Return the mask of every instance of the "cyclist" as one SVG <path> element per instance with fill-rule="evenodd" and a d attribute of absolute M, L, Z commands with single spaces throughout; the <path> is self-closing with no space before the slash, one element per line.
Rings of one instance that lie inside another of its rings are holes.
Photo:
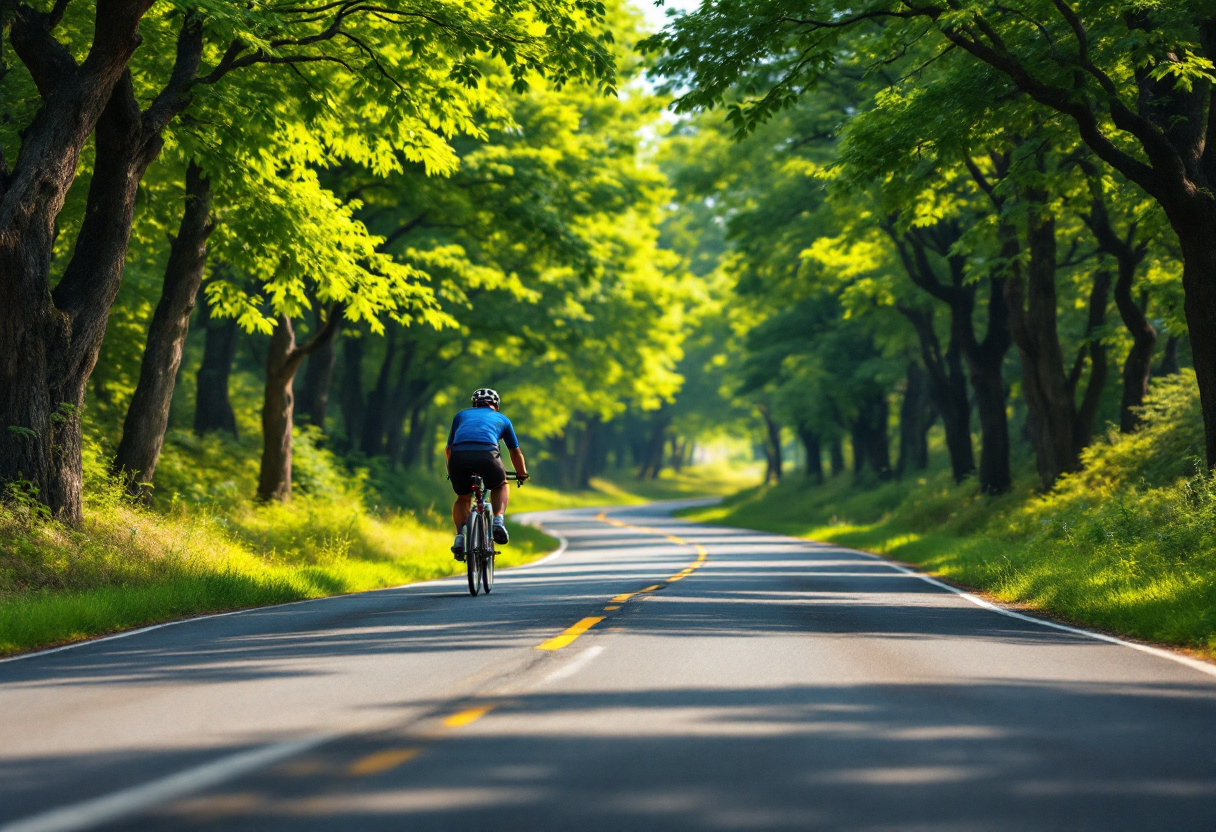
<path fill-rule="evenodd" d="M 509 497 L 509 486 L 499 450 L 499 440 L 505 441 L 519 481 L 528 479 L 524 458 L 510 420 L 499 412 L 500 396 L 494 389 L 480 388 L 473 393 L 471 399 L 473 407 L 458 412 L 454 417 L 445 448 L 448 475 L 457 496 L 453 506 L 452 517 L 457 531 L 452 548 L 457 560 L 464 559 L 464 540 L 463 529 L 471 511 L 472 475 L 481 475 L 485 488 L 489 490 L 494 513 L 492 533 L 495 543 L 504 544 L 510 542 L 504 519 Z"/>

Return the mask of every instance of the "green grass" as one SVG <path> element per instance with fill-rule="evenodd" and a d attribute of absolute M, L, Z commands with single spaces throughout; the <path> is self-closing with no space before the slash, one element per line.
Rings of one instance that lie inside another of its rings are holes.
<path fill-rule="evenodd" d="M 249 501 L 256 475 L 256 442 L 213 437 L 200 440 L 181 431 L 169 435 L 151 508 L 131 504 L 105 476 L 99 449 L 90 448 L 85 521 L 74 529 L 44 517 L 32 501 L 15 490 L 0 502 L 0 655 L 7 655 L 184 617 L 386 587 L 461 573 L 465 567 L 451 557 L 450 489 L 441 474 L 416 471 L 395 475 L 346 469 L 322 446 L 317 435 L 304 430 L 296 439 L 296 496 L 289 504 L 257 505 Z M 555 550 L 558 542 L 539 530 L 509 522 L 516 513 L 543 509 L 643 502 L 648 498 L 731 491 L 738 480 L 694 469 L 642 485 L 629 477 L 599 481 L 592 491 L 571 493 L 531 483 L 513 490 L 508 519 L 512 541 L 497 562 L 503 568 L 523 564 Z"/>
<path fill-rule="evenodd" d="M 1031 471 L 1023 472 L 1018 490 L 995 499 L 978 496 L 973 482 L 955 485 L 945 471 L 934 471 L 916 481 L 893 482 L 874 488 L 856 488 L 847 474 L 816 488 L 795 475 L 780 486 L 747 490 L 714 507 L 685 513 L 699 520 L 791 534 L 887 555 L 993 597 L 1063 619 L 1153 642 L 1176 645 L 1216 658 L 1216 483 L 1210 475 L 1194 473 L 1203 434 L 1193 376 L 1187 374 L 1157 383 L 1146 409 L 1148 424 L 1134 436 L 1106 435 L 1084 454 L 1084 470 L 1061 481 L 1049 495 L 1036 494 L 1030 487 Z"/>

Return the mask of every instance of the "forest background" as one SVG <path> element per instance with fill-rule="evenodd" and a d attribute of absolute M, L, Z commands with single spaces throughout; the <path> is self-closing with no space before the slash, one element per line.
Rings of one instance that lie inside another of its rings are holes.
<path fill-rule="evenodd" d="M 1061 618 L 1211 654 L 1216 640 L 1216 210 L 1211 130 L 1216 20 L 1202 2 L 799 3 L 776 0 L 688 3 L 673 12 L 581 0 L 357 4 L 106 1 L 0 2 L 0 481 L 0 652 L 12 652 L 183 615 L 379 587 L 453 572 L 441 454 L 449 418 L 476 386 L 500 389 L 539 484 L 516 492 L 523 509 L 738 491 L 751 475 L 764 481 L 698 516 L 866 547 Z M 514 525 L 510 563 L 546 552 L 551 540 Z"/>

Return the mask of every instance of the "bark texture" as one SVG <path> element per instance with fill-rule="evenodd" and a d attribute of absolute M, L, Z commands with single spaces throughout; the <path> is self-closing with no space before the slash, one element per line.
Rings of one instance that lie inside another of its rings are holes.
<path fill-rule="evenodd" d="M 292 487 L 292 431 L 294 419 L 293 380 L 304 359 L 333 339 L 337 331 L 340 312 L 336 307 L 330 310 L 326 324 L 307 342 L 297 345 L 292 321 L 286 315 L 280 315 L 268 349 L 266 369 L 266 380 L 262 413 L 263 445 L 257 496 L 260 501 L 285 501 L 290 499 Z"/>
<path fill-rule="evenodd" d="M 1028 428 L 1036 456 L 1036 464 L 1042 489 L 1050 489 L 1062 474 L 1077 470 L 1078 450 L 1075 444 L 1076 409 L 1072 391 L 1065 373 L 1057 326 L 1057 294 L 1055 280 L 1057 265 L 1056 221 L 1047 212 L 1042 195 L 1029 195 L 1028 227 L 1026 234 L 1029 262 L 1024 270 L 1016 261 L 1006 287 L 1012 333 L 1020 355 L 1023 371 L 1023 385 L 1028 411 Z"/>
<path fill-rule="evenodd" d="M 144 486 L 152 482 L 168 424 L 170 408 L 190 319 L 200 287 L 206 262 L 206 242 L 214 227 L 210 217 L 211 188 L 209 178 L 191 161 L 186 172 L 185 206 L 178 233 L 172 240 L 160 299 L 151 320 L 138 383 L 124 421 L 123 432 L 113 465 L 114 472 L 125 479 L 132 494 L 146 493 Z"/>
<path fill-rule="evenodd" d="M 152 0 L 97 0 L 93 41 L 84 60 L 78 64 L 70 51 L 51 35 L 63 6 L 47 15 L 20 4 L 15 10 L 8 35 L 15 53 L 30 71 L 43 103 L 22 136 L 21 151 L 13 170 L 0 180 L 0 482 L 27 481 L 43 503 L 67 522 L 79 522 L 82 509 L 82 474 L 80 416 L 86 383 L 96 361 L 109 312 L 121 279 L 138 185 L 148 165 L 160 151 L 163 126 L 187 103 L 185 78 L 196 70 L 201 52 L 201 23 L 191 14 L 184 18 L 177 59 L 170 81 L 146 114 L 138 109 L 127 65 L 139 43 L 138 26 Z M 76 173 L 80 154 L 90 134 L 95 137 L 95 162 L 83 220 L 66 270 L 52 293 L 49 273 L 58 215 Z"/>
<path fill-rule="evenodd" d="M 765 430 L 764 443 L 766 462 L 765 483 L 780 483 L 783 471 L 783 459 L 780 424 L 774 418 L 770 408 L 762 405 L 759 410 L 763 420 Z"/>

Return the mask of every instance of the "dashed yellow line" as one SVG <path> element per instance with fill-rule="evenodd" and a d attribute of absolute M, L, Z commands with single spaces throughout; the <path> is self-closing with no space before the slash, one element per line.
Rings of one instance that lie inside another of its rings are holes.
<path fill-rule="evenodd" d="M 567 646 L 576 640 L 577 638 L 603 620 L 604 616 L 593 616 L 584 618 L 556 637 L 548 640 L 536 647 L 537 650 L 555 651 Z"/>
<path fill-rule="evenodd" d="M 694 545 L 698 555 L 694 561 L 679 572 L 663 580 L 665 584 L 670 584 L 689 576 L 707 560 L 708 552 L 704 546 L 693 544 L 681 537 L 651 528 L 634 526 L 607 516 L 606 512 L 601 512 L 596 516 L 596 520 L 620 528 L 626 528 L 648 534 L 660 536 L 678 545 Z M 535 649 L 550 651 L 559 650 L 567 646 L 604 619 L 603 616 L 584 618 L 557 636 L 538 645 Z M 662 588 L 664 584 L 655 584 L 635 592 L 622 593 L 612 597 L 602 611 L 613 612 L 636 596 L 654 592 Z"/>
<path fill-rule="evenodd" d="M 463 710 L 449 716 L 443 720 L 443 725 L 447 727 L 454 728 L 466 726 L 476 721 L 495 708 L 495 704 L 487 704 Z"/>
<path fill-rule="evenodd" d="M 348 773 L 355 776 L 365 776 L 382 773 L 410 761 L 421 753 L 422 749 L 418 747 L 408 747 L 410 748 L 390 749 L 376 752 L 368 755 L 354 762 L 348 769 Z"/>

